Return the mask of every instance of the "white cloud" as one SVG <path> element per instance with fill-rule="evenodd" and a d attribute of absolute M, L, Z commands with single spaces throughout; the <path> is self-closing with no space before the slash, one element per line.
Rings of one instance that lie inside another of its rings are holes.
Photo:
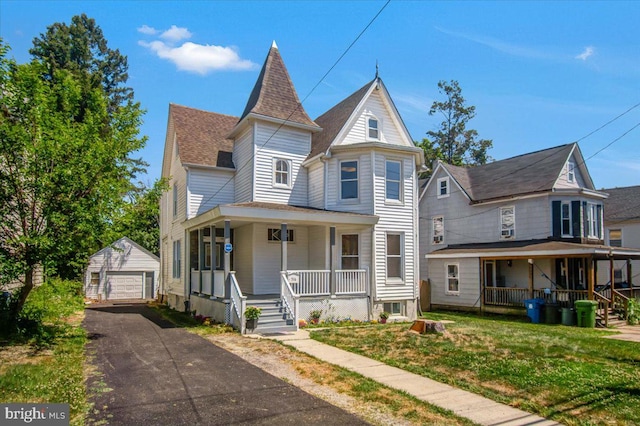
<path fill-rule="evenodd" d="M 193 72 L 204 75 L 211 71 L 222 70 L 246 70 L 255 68 L 255 64 L 249 60 L 241 59 L 233 47 L 227 47 L 211 45 L 204 45 L 188 42 L 176 47 L 158 40 L 148 43 L 140 40 L 139 44 L 144 47 L 148 48 L 155 53 L 161 58 L 171 61 L 177 66 L 179 70 Z"/>
<path fill-rule="evenodd" d="M 181 40 L 188 39 L 192 37 L 192 33 L 186 28 L 178 27 L 176 25 L 172 25 L 170 29 L 163 32 L 160 37 L 171 42 L 176 42 Z"/>
<path fill-rule="evenodd" d="M 585 61 L 591 56 L 595 53 L 595 51 L 594 47 L 590 46 L 587 46 L 582 53 L 576 56 L 575 55 L 575 59 L 579 59 Z"/>
<path fill-rule="evenodd" d="M 148 26 L 145 24 L 138 28 L 137 27 L 137 31 L 143 34 L 152 35 L 154 35 L 158 33 L 158 32 L 155 28 Z"/>

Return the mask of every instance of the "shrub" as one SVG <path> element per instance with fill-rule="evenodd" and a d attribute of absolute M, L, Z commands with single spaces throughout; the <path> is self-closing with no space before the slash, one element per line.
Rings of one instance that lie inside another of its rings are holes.
<path fill-rule="evenodd" d="M 260 317 L 261 313 L 261 308 L 253 306 L 248 306 L 245 310 L 244 315 L 245 313 L 245 319 L 257 319 Z"/>

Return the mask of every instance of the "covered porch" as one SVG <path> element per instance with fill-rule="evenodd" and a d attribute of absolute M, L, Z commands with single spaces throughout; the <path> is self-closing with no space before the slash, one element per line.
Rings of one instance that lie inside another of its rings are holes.
<path fill-rule="evenodd" d="M 244 331 L 244 312 L 247 305 L 260 305 L 263 309 L 264 321 L 258 321 L 259 326 L 265 324 L 297 327 L 298 319 L 306 319 L 315 302 L 330 298 L 338 307 L 343 299 L 360 299 L 366 315 L 370 290 L 371 240 L 373 226 L 378 220 L 376 216 L 330 211 L 276 204 L 251 202 L 219 206 L 186 222 L 188 237 L 189 269 L 186 293 L 195 304 L 202 306 L 203 299 L 228 305 L 224 320 Z"/>

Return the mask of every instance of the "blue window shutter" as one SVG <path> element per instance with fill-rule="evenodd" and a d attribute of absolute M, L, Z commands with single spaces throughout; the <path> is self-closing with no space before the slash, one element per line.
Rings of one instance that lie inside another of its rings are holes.
<path fill-rule="evenodd" d="M 580 224 L 581 211 L 580 210 L 580 201 L 571 201 L 572 219 L 572 233 L 574 238 L 582 237 L 582 234 Z"/>

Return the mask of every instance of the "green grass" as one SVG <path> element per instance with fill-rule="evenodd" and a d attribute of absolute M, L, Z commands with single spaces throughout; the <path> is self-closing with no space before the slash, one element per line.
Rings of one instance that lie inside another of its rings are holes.
<path fill-rule="evenodd" d="M 86 335 L 80 324 L 84 305 L 81 294 L 82 284 L 70 281 L 51 280 L 36 289 L 29 295 L 18 330 L 10 335 L 4 335 L 0 344 L 0 402 L 69 403 L 71 424 L 83 424 L 88 407 L 84 382 L 84 368 Z"/>
<path fill-rule="evenodd" d="M 428 314 L 429 319 L 456 321 L 447 325 L 447 334 L 419 336 L 408 332 L 409 324 L 401 324 L 352 329 L 340 328 L 312 332 L 313 338 L 338 347 L 368 356 L 409 371 L 480 394 L 542 416 L 573 425 L 618 424 L 640 424 L 640 344 L 601 338 L 612 332 L 572 327 L 532 324 L 498 316 L 488 317 L 460 314 Z"/>
<path fill-rule="evenodd" d="M 202 335 L 207 335 L 234 332 L 233 328 L 229 325 L 225 324 L 217 323 L 205 320 L 197 319 L 188 314 L 171 308 L 166 305 L 153 303 L 150 303 L 149 306 L 161 315 L 165 319 L 171 322 L 178 327 L 187 328 L 194 333 Z"/>

